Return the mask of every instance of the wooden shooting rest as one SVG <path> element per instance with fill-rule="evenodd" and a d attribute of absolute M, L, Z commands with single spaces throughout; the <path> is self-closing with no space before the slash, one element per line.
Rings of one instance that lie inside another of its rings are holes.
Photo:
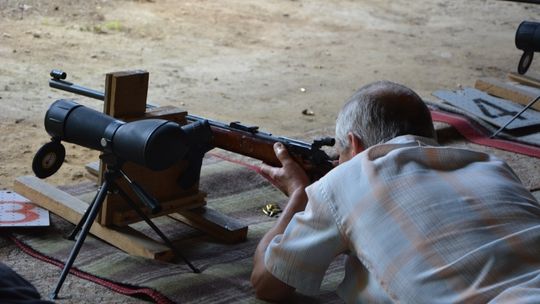
<path fill-rule="evenodd" d="M 197 184 L 188 189 L 181 189 L 176 182 L 187 166 L 187 161 L 181 160 L 170 168 L 162 171 L 154 171 L 132 163 L 126 163 L 122 168 L 130 178 L 138 183 L 160 203 L 162 210 L 157 214 L 150 214 L 147 208 L 142 208 L 149 217 L 168 216 L 204 232 L 224 242 L 233 243 L 245 240 L 247 235 L 247 227 L 236 220 L 206 207 L 206 194 L 200 191 Z M 109 193 L 98 216 L 90 231 L 95 236 L 131 254 L 159 260 L 170 260 L 175 256 L 170 248 L 132 228 L 128 225 L 142 220 L 135 211 L 131 209 L 119 195 Z M 106 74 L 104 113 L 119 119 L 127 121 L 149 118 L 158 118 L 174 121 L 182 125 L 186 124 L 187 112 L 171 106 L 153 108 L 147 111 L 146 103 L 149 74 L 144 71 L 126 71 Z M 15 191 L 29 199 L 36 204 L 75 224 L 79 222 L 89 203 L 67 193 L 33 176 L 24 176 L 16 179 L 14 187 Z M 119 181 L 118 186 L 124 188 L 135 202 L 139 201 L 123 181 Z M 98 183 L 100 183 L 104 172 L 104 165 L 99 165 Z"/>

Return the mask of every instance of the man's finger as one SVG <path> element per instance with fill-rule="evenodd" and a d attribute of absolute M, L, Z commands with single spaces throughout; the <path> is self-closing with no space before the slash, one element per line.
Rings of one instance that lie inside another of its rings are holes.
<path fill-rule="evenodd" d="M 276 168 L 273 167 L 265 164 L 263 162 L 260 167 L 261 172 L 266 175 L 272 179 L 275 179 L 275 172 Z"/>
<path fill-rule="evenodd" d="M 291 159 L 287 151 L 287 150 L 283 144 L 279 142 L 276 142 L 273 147 L 277 158 L 283 164 Z"/>

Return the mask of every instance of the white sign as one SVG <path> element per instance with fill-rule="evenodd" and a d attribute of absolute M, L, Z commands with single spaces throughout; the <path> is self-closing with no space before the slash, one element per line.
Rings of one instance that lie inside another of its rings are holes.
<path fill-rule="evenodd" d="M 14 192 L 8 191 L 0 191 L 0 227 L 25 227 L 46 226 L 50 226 L 49 211 L 33 204 L 26 198 Z"/>

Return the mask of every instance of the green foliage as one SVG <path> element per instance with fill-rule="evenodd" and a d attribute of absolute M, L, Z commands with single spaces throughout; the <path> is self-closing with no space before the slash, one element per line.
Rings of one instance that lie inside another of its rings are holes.
<path fill-rule="evenodd" d="M 91 32 L 98 34 L 106 34 L 110 32 L 118 32 L 123 31 L 124 28 L 118 20 L 111 20 L 113 21 L 108 21 L 100 24 L 94 25 L 90 25 L 82 27 L 80 27 L 81 32 L 82 31 Z"/>
<path fill-rule="evenodd" d="M 122 27 L 120 21 L 116 20 L 112 20 L 112 21 L 105 22 L 103 26 L 108 30 L 113 31 L 121 31 L 122 29 Z"/>

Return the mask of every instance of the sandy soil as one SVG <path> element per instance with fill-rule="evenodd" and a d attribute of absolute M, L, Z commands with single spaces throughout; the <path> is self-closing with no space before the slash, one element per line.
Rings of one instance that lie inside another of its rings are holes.
<path fill-rule="evenodd" d="M 332 126 L 337 112 L 342 103 L 356 88 L 371 81 L 386 79 L 406 84 L 428 100 L 433 90 L 473 85 L 477 78 L 485 76 L 504 78 L 507 72 L 515 70 L 521 53 L 514 45 L 515 30 L 522 20 L 534 20 L 540 13 L 540 6 L 493 0 L 465 1 L 346 0 L 216 1 L 175 1 L 171 0 L 137 1 L 76 0 L 48 1 L 30 0 L 22 1 L 0 0 L 0 189 L 10 189 L 16 176 L 31 174 L 31 160 L 38 148 L 49 139 L 43 127 L 43 116 L 51 103 L 58 98 L 74 98 L 86 106 L 101 109 L 101 102 L 50 89 L 47 84 L 49 70 L 56 68 L 66 71 L 70 80 L 103 91 L 105 73 L 120 70 L 143 69 L 150 72 L 149 100 L 160 105 L 173 105 L 187 109 L 190 113 L 224 121 L 240 120 L 280 135 L 295 136 Z M 66 164 L 50 180 L 56 183 L 75 182 L 83 178 L 83 165 L 97 158 L 97 153 L 74 145 L 67 145 Z M 120 301 L 115 294 L 99 291 L 104 297 L 99 302 Z M 25 263 L 12 263 L 17 270 L 32 276 Z M 2 256 L 17 256 L 16 249 L 2 248 Z M 302 115 L 304 108 L 313 111 L 314 116 Z M 44 283 L 37 278 L 32 278 L 41 288 Z M 538 63 L 534 61 L 531 70 L 537 69 Z M 39 264 L 48 271 L 57 272 Z"/>

